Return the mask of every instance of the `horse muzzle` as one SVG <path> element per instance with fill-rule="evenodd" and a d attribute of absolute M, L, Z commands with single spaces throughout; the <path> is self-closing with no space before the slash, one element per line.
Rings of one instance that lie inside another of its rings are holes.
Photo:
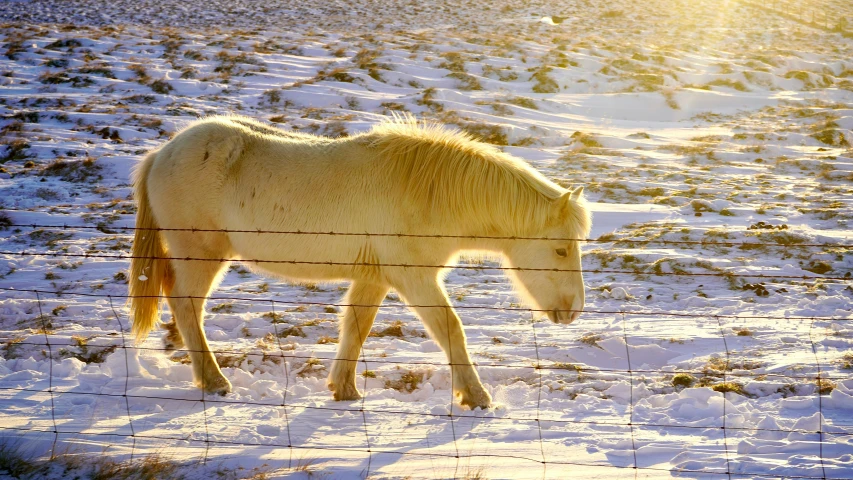
<path fill-rule="evenodd" d="M 581 311 L 577 310 L 563 310 L 556 309 L 545 312 L 550 320 L 555 323 L 568 325 L 574 322 L 580 315 Z"/>

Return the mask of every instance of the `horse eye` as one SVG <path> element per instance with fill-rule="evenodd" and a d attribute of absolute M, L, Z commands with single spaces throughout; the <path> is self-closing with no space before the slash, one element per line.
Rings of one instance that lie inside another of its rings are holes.
<path fill-rule="evenodd" d="M 566 257 L 567 255 L 567 250 L 564 248 L 555 249 L 558 256 L 562 257 Z"/>

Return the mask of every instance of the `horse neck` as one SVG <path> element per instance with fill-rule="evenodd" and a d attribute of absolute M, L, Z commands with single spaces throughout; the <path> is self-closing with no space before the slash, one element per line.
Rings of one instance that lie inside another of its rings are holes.
<path fill-rule="evenodd" d="M 511 242 L 511 238 L 526 237 L 535 237 L 544 225 L 544 220 L 538 220 L 532 215 L 526 215 L 532 212 L 537 213 L 537 208 L 532 206 L 530 210 L 511 205 L 505 210 L 498 209 L 485 211 L 466 222 L 461 222 L 455 234 L 459 237 L 459 248 L 466 250 L 479 250 L 500 253 L 504 253 Z M 510 219 L 504 214 L 510 213 Z"/>

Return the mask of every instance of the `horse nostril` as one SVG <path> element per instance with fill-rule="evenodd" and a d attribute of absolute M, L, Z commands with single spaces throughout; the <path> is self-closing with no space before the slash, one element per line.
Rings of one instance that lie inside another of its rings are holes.
<path fill-rule="evenodd" d="M 556 310 L 550 310 L 546 312 L 548 318 L 554 323 L 558 323 L 559 318 L 558 311 Z"/>
<path fill-rule="evenodd" d="M 579 296 L 572 296 L 570 299 L 570 312 L 569 323 L 575 322 L 580 315 L 583 309 L 584 305 L 584 301 L 583 294 Z"/>

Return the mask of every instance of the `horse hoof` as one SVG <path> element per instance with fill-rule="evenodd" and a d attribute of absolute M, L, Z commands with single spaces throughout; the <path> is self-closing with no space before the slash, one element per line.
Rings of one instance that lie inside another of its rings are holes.
<path fill-rule="evenodd" d="M 163 345 L 164 343 L 164 349 L 167 354 L 170 354 L 174 352 L 179 349 L 183 348 L 183 344 L 177 344 L 169 341 L 168 339 L 164 338 Z"/>
<path fill-rule="evenodd" d="M 330 384 L 329 386 L 333 393 L 334 400 L 339 401 L 349 401 L 358 400 L 362 398 L 361 394 L 355 386 L 349 386 L 342 388 L 338 388 L 336 389 L 334 384 Z"/>
<path fill-rule="evenodd" d="M 481 387 L 475 392 L 468 391 L 462 394 L 460 400 L 460 404 L 468 407 L 473 410 L 475 408 L 479 407 L 482 409 L 490 408 L 492 399 L 489 393 Z"/>
<path fill-rule="evenodd" d="M 216 379 L 205 381 L 204 392 L 211 394 L 217 394 L 223 396 L 231 392 L 232 390 L 232 385 L 225 377 L 221 377 Z"/>

